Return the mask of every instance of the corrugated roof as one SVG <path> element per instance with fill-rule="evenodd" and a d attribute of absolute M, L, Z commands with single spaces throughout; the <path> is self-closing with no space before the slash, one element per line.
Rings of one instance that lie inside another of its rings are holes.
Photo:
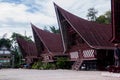
<path fill-rule="evenodd" d="M 32 27 L 37 34 L 37 35 L 42 42 L 44 46 L 48 49 L 49 52 L 62 52 L 63 54 L 63 48 L 61 36 L 60 34 L 56 34 L 42 30 L 38 28 L 32 24 L 31 25 Z M 40 45 L 39 43 L 38 45 Z"/>
<path fill-rule="evenodd" d="M 113 45 L 110 41 L 110 40 L 112 37 L 112 29 L 111 25 L 103 24 L 99 24 L 94 22 L 88 21 L 72 14 L 65 10 L 55 4 L 55 6 L 57 13 L 59 12 L 72 27 L 80 36 L 89 46 L 93 48 L 107 49 L 114 48 L 112 47 Z M 58 14 L 57 16 L 59 16 Z"/>
<path fill-rule="evenodd" d="M 30 42 L 20 38 L 17 38 L 17 41 L 19 46 L 24 58 L 27 57 L 37 57 L 38 55 L 35 43 L 34 42 Z"/>

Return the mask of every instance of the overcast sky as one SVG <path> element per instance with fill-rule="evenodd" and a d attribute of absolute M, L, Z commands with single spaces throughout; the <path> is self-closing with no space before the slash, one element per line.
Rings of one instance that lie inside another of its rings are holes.
<path fill-rule="evenodd" d="M 4 36 L 2 35 L 6 33 L 7 33 L 7 37 L 11 37 L 9 36 L 14 32 L 16 32 L 21 34 L 25 34 L 25 30 L 28 36 L 31 36 L 32 34 L 32 32 L 30 24 L 31 23 L 35 24 L 38 27 L 42 29 L 43 29 L 44 26 L 52 26 L 50 25 L 58 26 L 57 23 L 56 15 L 54 9 L 53 2 L 54 2 L 61 7 L 70 12 L 78 16 L 86 19 L 87 11 L 89 8 L 93 7 L 98 11 L 98 15 L 104 14 L 107 11 L 111 9 L 110 0 L 0 0 L 0 37 Z"/>

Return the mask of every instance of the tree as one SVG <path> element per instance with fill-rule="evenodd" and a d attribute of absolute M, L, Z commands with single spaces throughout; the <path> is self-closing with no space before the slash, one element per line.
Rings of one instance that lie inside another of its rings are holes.
<path fill-rule="evenodd" d="M 111 11 L 107 11 L 105 14 L 107 21 L 107 23 L 111 23 Z"/>
<path fill-rule="evenodd" d="M 96 17 L 97 19 L 96 15 L 98 12 L 98 11 L 94 9 L 96 8 L 90 8 L 89 7 L 87 16 L 88 20 L 92 21 L 96 21 Z"/>
<path fill-rule="evenodd" d="M 96 22 L 101 23 L 108 23 L 106 21 L 106 17 L 104 15 L 100 15 L 102 16 L 97 17 Z"/>
<path fill-rule="evenodd" d="M 7 39 L 4 38 L 0 39 L 0 47 L 5 46 L 6 46 L 9 50 L 11 46 L 11 42 L 10 39 Z"/>
<path fill-rule="evenodd" d="M 55 34 L 60 33 L 59 29 L 54 26 L 49 26 L 50 30 L 45 26 L 44 29 L 44 31 L 55 33 Z"/>
<path fill-rule="evenodd" d="M 52 32 L 56 34 L 61 32 L 60 31 L 60 30 L 56 28 L 54 27 L 56 26 L 50 26 L 51 33 Z"/>
<path fill-rule="evenodd" d="M 27 37 L 28 36 L 24 36 L 18 33 L 13 33 L 11 36 L 11 45 L 12 43 L 11 49 L 12 53 L 14 56 L 14 61 L 15 67 L 20 67 L 20 65 L 22 61 L 21 58 L 22 60 L 22 55 L 20 53 L 19 47 L 16 40 L 17 37 L 22 38 L 26 40 L 31 42 L 32 40 L 31 41 L 31 36 Z"/>
<path fill-rule="evenodd" d="M 101 23 L 107 24 L 111 23 L 111 11 L 107 11 L 104 15 L 99 15 L 101 16 L 97 17 L 96 22 Z"/>
<path fill-rule="evenodd" d="M 16 39 L 17 37 L 25 39 L 27 41 L 32 41 L 31 38 L 31 36 L 26 37 L 28 36 L 24 36 L 18 33 L 13 33 L 11 37 L 13 42 L 17 40 Z"/>

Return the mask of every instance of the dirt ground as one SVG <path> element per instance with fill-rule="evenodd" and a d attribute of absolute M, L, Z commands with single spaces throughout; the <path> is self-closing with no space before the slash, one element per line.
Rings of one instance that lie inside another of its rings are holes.
<path fill-rule="evenodd" d="M 23 69 L 1 69 L 0 72 L 0 80 L 120 80 L 120 73 L 113 73 L 98 71 L 82 71 L 66 70 L 39 70 Z"/>

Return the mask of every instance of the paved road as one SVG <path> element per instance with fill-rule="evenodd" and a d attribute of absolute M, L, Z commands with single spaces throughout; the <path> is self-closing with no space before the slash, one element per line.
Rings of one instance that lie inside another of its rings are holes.
<path fill-rule="evenodd" d="M 0 80 L 120 80 L 120 74 L 115 74 L 107 72 L 93 71 L 81 71 L 65 70 L 37 70 L 21 69 L 1 69 L 0 72 Z M 112 75 L 114 76 L 111 76 Z"/>

